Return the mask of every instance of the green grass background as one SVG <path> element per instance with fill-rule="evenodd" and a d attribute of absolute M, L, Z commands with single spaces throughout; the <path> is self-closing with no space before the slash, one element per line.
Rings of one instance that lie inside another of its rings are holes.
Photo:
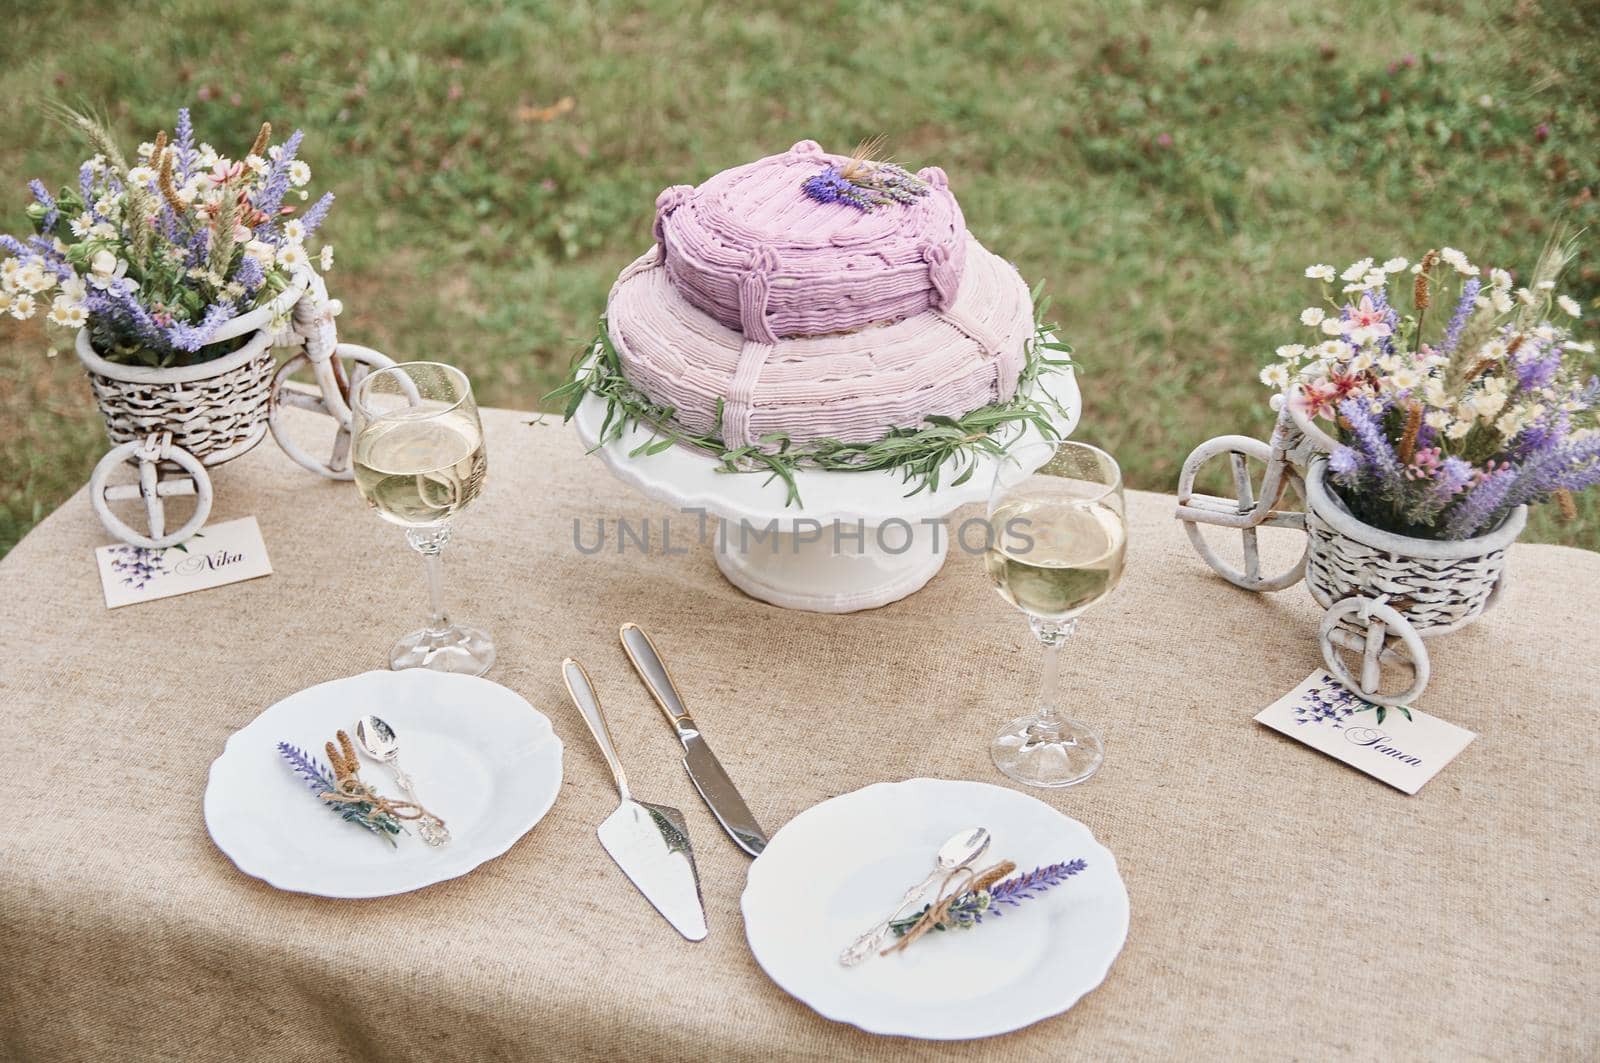
<path fill-rule="evenodd" d="M 976 235 L 1054 293 L 1056 315 L 1082 363 L 1087 412 L 1080 434 L 1114 451 L 1133 486 L 1171 491 L 1184 455 L 1206 437 L 1232 431 L 1265 436 L 1272 422 L 1255 371 L 1275 346 L 1301 335 L 1295 316 L 1313 297 L 1302 267 L 1456 245 L 1480 261 L 1529 269 L 1554 220 L 1593 225 L 1600 174 L 1600 95 L 1593 72 L 1600 8 L 1585 2 L 1039 2 L 906 3 L 870 0 L 781 4 L 525 2 L 90 3 L 59 0 L 9 9 L 0 43 L 0 227 L 22 231 L 28 177 L 64 183 L 84 153 L 30 102 L 46 95 L 105 108 L 131 148 L 192 103 L 200 137 L 237 155 L 261 118 L 305 130 L 315 189 L 339 194 L 326 234 L 338 248 L 330 286 L 346 305 L 342 334 L 400 357 L 451 360 L 470 372 L 486 404 L 535 408 L 593 327 L 614 274 L 648 244 L 655 193 L 812 137 L 839 151 L 880 132 L 900 162 L 945 167 Z M 0 552 L 81 484 L 106 444 L 86 386 L 70 353 L 48 361 L 41 327 L 0 320 Z M 1600 548 L 1600 505 L 1590 493 L 1573 524 L 1538 513 L 1527 538 Z M 1590 307 L 1580 335 L 1595 338 L 1600 276 L 1591 233 L 1565 287 Z"/>

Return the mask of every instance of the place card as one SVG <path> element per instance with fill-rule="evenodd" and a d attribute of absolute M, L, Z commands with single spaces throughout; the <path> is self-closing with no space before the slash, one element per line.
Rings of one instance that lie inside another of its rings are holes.
<path fill-rule="evenodd" d="M 1318 671 L 1254 717 L 1259 722 L 1409 794 L 1414 794 L 1477 737 L 1474 733 L 1410 707 L 1379 707 L 1351 692 L 1326 672 Z"/>
<path fill-rule="evenodd" d="M 206 526 L 183 543 L 162 549 L 149 549 L 120 543 L 99 547 L 95 551 L 107 607 L 112 609 L 226 585 L 271 574 L 271 565 L 256 519 L 251 516 Z"/>

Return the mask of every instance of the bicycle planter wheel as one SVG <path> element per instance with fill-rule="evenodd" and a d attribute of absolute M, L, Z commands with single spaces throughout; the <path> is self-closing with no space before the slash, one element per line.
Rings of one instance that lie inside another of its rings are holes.
<path fill-rule="evenodd" d="M 1313 458 L 1305 476 L 1308 545 L 1305 579 L 1313 598 L 1328 611 L 1321 629 L 1322 654 L 1330 672 L 1349 688 L 1375 704 L 1401 705 L 1420 696 L 1427 683 L 1430 668 L 1422 639 L 1447 634 L 1475 621 L 1495 600 L 1505 574 L 1505 551 L 1526 526 L 1527 507 L 1517 507 L 1498 528 L 1468 540 L 1429 540 L 1398 535 L 1363 523 L 1350 512 L 1326 484 L 1326 458 Z M 1399 663 L 1411 667 L 1411 682 L 1402 692 L 1386 693 L 1380 689 L 1382 666 Z M 1353 675 L 1344 659 L 1345 651 L 1360 650 L 1363 659 L 1360 676 Z"/>

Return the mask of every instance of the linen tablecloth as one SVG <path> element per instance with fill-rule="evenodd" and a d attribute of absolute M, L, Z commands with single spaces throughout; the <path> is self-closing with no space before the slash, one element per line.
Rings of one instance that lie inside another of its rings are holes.
<path fill-rule="evenodd" d="M 293 690 L 370 668 L 423 608 L 419 562 L 346 484 L 316 479 L 268 444 L 216 471 L 216 520 L 256 514 L 277 571 L 268 578 L 112 612 L 104 608 L 90 549 L 109 540 L 80 494 L 49 517 L 0 564 L 5 615 L 0 670 L 0 1055 L 8 1059 L 889 1059 L 1594 1057 L 1600 1050 L 1600 912 L 1596 704 L 1600 683 L 1600 555 L 1553 546 L 1515 546 L 1505 600 L 1473 627 L 1433 643 L 1434 677 L 1421 706 L 1482 736 L 1414 798 L 1254 724 L 1251 716 L 1319 666 L 1316 609 L 1303 587 L 1262 597 L 1225 586 L 1189 550 L 1167 496 L 1133 492 L 1127 579 L 1068 647 L 1064 681 L 1075 713 L 1105 734 L 1107 763 L 1088 785 L 1037 796 L 1086 823 L 1116 855 L 1131 897 L 1131 933 L 1104 984 L 1063 1015 L 994 1041 L 942 1044 L 873 1037 L 821 1018 L 768 982 L 746 949 L 738 903 L 749 861 L 723 838 L 680 767 L 678 747 L 617 645 L 618 623 L 637 620 L 657 637 L 697 718 L 769 832 L 814 803 L 873 782 L 928 775 L 1005 783 L 986 758 L 989 734 L 1034 692 L 1040 657 L 1024 622 L 987 587 L 978 559 L 956 554 L 925 590 L 890 607 L 842 617 L 785 611 L 746 598 L 721 579 L 708 551 L 584 555 L 573 547 L 573 521 L 662 519 L 667 509 L 626 490 L 560 425 L 530 426 L 528 414 L 486 410 L 489 484 L 445 557 L 452 611 L 491 630 L 500 650 L 492 677 L 549 714 L 566 746 L 565 783 L 552 813 L 504 856 L 457 880 L 389 900 L 333 901 L 279 892 L 242 874 L 209 842 L 200 813 L 208 767 L 230 733 Z M 593 827 L 616 805 L 611 777 L 559 684 L 558 661 L 569 653 L 590 667 L 637 791 L 685 810 L 702 870 L 710 938 L 692 946 L 650 911 L 598 846 Z"/>

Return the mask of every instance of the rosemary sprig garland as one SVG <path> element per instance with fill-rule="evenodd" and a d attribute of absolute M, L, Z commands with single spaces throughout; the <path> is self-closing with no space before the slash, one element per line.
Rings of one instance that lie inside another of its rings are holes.
<path fill-rule="evenodd" d="M 785 434 L 768 434 L 749 447 L 728 447 L 720 437 L 721 403 L 711 432 L 698 434 L 686 431 L 673 420 L 674 409 L 654 402 L 627 381 L 603 317 L 597 339 L 578 353 L 566 382 L 546 396 L 546 400 L 563 402 L 563 421 L 569 421 L 590 393 L 606 401 L 606 411 L 595 449 L 619 438 L 635 424 L 650 428 L 653 437 L 630 451 L 630 458 L 655 454 L 682 443 L 718 459 L 720 471 L 734 473 L 769 472 L 768 482 L 781 479 L 786 489 L 786 506 L 802 504 L 796 476 L 801 469 L 868 471 L 894 469 L 911 488 L 906 497 L 939 488 L 946 464 L 955 461 L 956 473 L 948 486 L 960 486 L 976 472 L 978 456 L 1002 454 L 1008 445 L 995 438 L 1004 428 L 1032 424 L 1047 440 L 1058 437 L 1052 417 L 1065 411 L 1045 387 L 1037 398 L 1029 394 L 1040 378 L 1072 364 L 1071 346 L 1052 338 L 1055 326 L 1043 321 L 1050 302 L 1041 282 L 1032 290 L 1035 326 L 1015 395 L 1008 401 L 979 408 L 960 417 L 930 416 L 916 428 L 892 428 L 879 440 L 858 444 L 827 438 L 795 446 Z"/>

